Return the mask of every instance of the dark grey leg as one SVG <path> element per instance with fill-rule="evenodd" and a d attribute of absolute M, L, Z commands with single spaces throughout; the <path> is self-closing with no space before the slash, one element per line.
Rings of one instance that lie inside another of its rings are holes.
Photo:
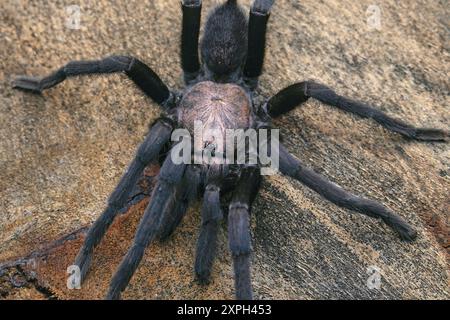
<path fill-rule="evenodd" d="M 380 218 L 388 225 L 399 234 L 402 240 L 411 241 L 415 239 L 417 235 L 416 231 L 402 218 L 378 202 L 360 197 L 346 191 L 336 184 L 329 181 L 325 178 L 310 169 L 305 167 L 301 162 L 294 157 L 280 144 L 280 170 L 282 173 L 298 180 L 330 201 L 341 207 L 353 210 L 375 218 Z"/>
<path fill-rule="evenodd" d="M 13 87 L 19 89 L 36 93 L 40 93 L 44 90 L 55 86 L 66 79 L 67 77 L 83 75 L 100 74 L 123 72 L 147 95 L 157 103 L 162 104 L 170 98 L 170 92 L 168 88 L 154 71 L 142 62 L 135 58 L 127 56 L 112 56 L 101 60 L 87 61 L 74 61 L 70 62 L 55 72 L 48 76 L 42 78 L 38 78 L 26 76 L 19 76 L 13 82 Z"/>
<path fill-rule="evenodd" d="M 175 201 L 174 194 L 176 187 L 182 180 L 186 166 L 183 164 L 177 165 L 173 163 L 169 154 L 166 158 L 162 166 L 158 177 L 158 181 L 153 192 L 151 200 L 145 211 L 144 215 L 138 227 L 133 244 L 122 261 L 111 281 L 108 294 L 105 299 L 119 299 L 122 291 L 125 289 L 143 257 L 146 248 L 159 232 L 163 214 L 166 212 L 165 208 L 171 205 L 170 202 Z"/>
<path fill-rule="evenodd" d="M 270 99 L 267 104 L 267 110 L 270 116 L 275 117 L 281 116 L 309 99 L 311 97 L 331 106 L 334 106 L 345 111 L 352 113 L 364 118 L 371 118 L 389 130 L 396 132 L 408 138 L 425 141 L 448 141 L 450 137 L 450 133 L 444 130 L 429 128 L 417 128 L 402 121 L 395 119 L 376 109 L 362 102 L 359 102 L 336 94 L 333 90 L 323 85 L 308 81 L 294 84 L 282 90 Z"/>
<path fill-rule="evenodd" d="M 253 88 L 257 87 L 258 77 L 261 75 L 264 61 L 266 41 L 266 33 L 267 25 L 270 14 L 270 9 L 274 2 L 274 0 L 255 0 L 251 8 L 248 29 L 248 54 L 244 69 L 244 73 L 247 83 Z"/>
<path fill-rule="evenodd" d="M 176 200 L 171 208 L 166 209 L 162 219 L 161 226 L 158 236 L 161 242 L 167 240 L 180 223 L 186 212 L 191 202 L 197 198 L 200 185 L 200 168 L 190 164 L 186 169 L 182 183 L 178 185 L 174 196 Z"/>
<path fill-rule="evenodd" d="M 195 263 L 195 267 L 194 267 L 196 278 L 200 283 L 205 284 L 209 282 L 211 270 L 216 253 L 217 241 L 217 235 L 219 224 L 223 217 L 222 211 L 220 205 L 220 188 L 215 184 L 208 184 L 204 193 L 202 211 L 201 210 L 202 218 L 202 224 L 197 244 Z"/>
<path fill-rule="evenodd" d="M 252 249 L 250 227 L 250 215 L 251 205 L 258 191 L 260 180 L 260 173 L 258 169 L 254 167 L 247 167 L 242 173 L 238 186 L 233 194 L 233 197 L 229 207 L 228 222 L 228 228 L 229 246 L 232 253 L 235 277 L 235 292 L 237 300 L 249 300 L 253 299 L 253 294 L 251 282 L 251 255 Z"/>
<path fill-rule="evenodd" d="M 198 45 L 200 26 L 202 4 L 201 0 L 182 0 L 182 10 L 183 14 L 182 23 L 181 50 L 181 55 L 182 67 L 184 74 L 184 79 L 187 84 L 196 78 L 199 72 L 200 68 L 198 53 Z"/>
<path fill-rule="evenodd" d="M 156 159 L 164 145 L 169 141 L 171 133 L 173 129 L 173 124 L 167 120 L 162 119 L 157 121 L 148 134 L 146 138 L 139 148 L 134 159 L 121 179 L 118 185 L 109 198 L 107 206 L 105 210 L 90 228 L 87 235 L 84 243 L 75 260 L 75 265 L 79 265 L 82 279 L 83 280 L 89 268 L 93 251 L 101 240 L 121 208 L 123 208 L 129 196 L 129 194 L 138 180 L 145 167 L 154 159 Z"/>

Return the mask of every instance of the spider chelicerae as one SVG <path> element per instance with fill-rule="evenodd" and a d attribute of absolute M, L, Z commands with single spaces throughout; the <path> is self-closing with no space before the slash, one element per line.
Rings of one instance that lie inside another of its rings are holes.
<path fill-rule="evenodd" d="M 224 164 L 193 164 L 175 163 L 168 152 L 175 144 L 170 137 L 175 128 L 186 128 L 191 131 L 195 121 L 225 129 L 272 129 L 271 119 L 279 117 L 312 98 L 364 118 L 371 118 L 386 128 L 407 138 L 425 141 L 447 141 L 450 133 L 437 129 L 416 128 L 402 121 L 394 119 L 366 104 L 341 96 L 325 85 L 309 81 L 292 84 L 261 104 L 257 102 L 255 93 L 262 70 L 265 52 L 266 28 L 274 0 L 255 0 L 251 7 L 248 19 L 235 0 L 230 0 L 214 9 L 208 17 L 199 50 L 199 36 L 202 0 L 185 0 L 181 2 L 182 13 L 181 60 L 186 88 L 180 92 L 171 91 L 152 69 L 134 57 L 124 56 L 111 56 L 101 60 L 70 62 L 50 75 L 42 78 L 20 76 L 13 81 L 14 88 L 39 93 L 58 84 L 68 77 L 83 75 L 123 72 L 148 96 L 162 108 L 164 115 L 154 123 L 124 175 L 109 198 L 106 208 L 90 229 L 75 261 L 84 279 L 88 271 L 94 249 L 99 243 L 118 213 L 126 204 L 132 190 L 146 166 L 156 160 L 160 160 L 162 164 L 150 202 L 139 225 L 134 241 L 112 279 L 107 298 L 118 299 L 128 284 L 143 256 L 146 247 L 155 239 L 163 240 L 168 238 L 179 224 L 191 202 L 202 197 L 203 204 L 201 210 L 202 222 L 197 244 L 195 263 L 195 276 L 200 283 L 208 283 L 216 251 L 219 223 L 226 216 L 228 223 L 228 240 L 233 259 L 235 279 L 235 294 L 237 299 L 253 299 L 253 292 L 251 282 L 251 239 L 249 221 L 252 202 L 259 190 L 261 164 L 228 165 Z M 306 167 L 280 144 L 278 151 L 280 172 L 300 181 L 336 205 L 384 220 L 403 240 L 410 241 L 416 239 L 416 232 L 405 220 L 380 203 L 354 195 Z M 227 210 L 222 210 L 223 201 L 227 203 Z"/>

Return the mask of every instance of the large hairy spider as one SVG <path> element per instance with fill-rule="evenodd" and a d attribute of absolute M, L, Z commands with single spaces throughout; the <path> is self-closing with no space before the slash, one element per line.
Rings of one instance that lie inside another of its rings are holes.
<path fill-rule="evenodd" d="M 80 267 L 82 279 L 86 276 L 94 250 L 117 214 L 125 205 L 133 188 L 146 166 L 159 158 L 162 164 L 154 191 L 137 230 L 133 244 L 122 261 L 111 281 L 107 299 L 118 299 L 128 284 L 143 256 L 146 247 L 155 239 L 166 239 L 178 226 L 190 203 L 199 196 L 203 195 L 201 232 L 198 239 L 195 262 L 196 280 L 207 284 L 215 255 L 219 223 L 227 213 L 229 247 L 232 253 L 235 277 L 235 293 L 237 299 L 253 299 L 251 280 L 251 239 L 249 224 L 251 205 L 259 189 L 261 165 L 176 164 L 167 151 L 176 144 L 170 140 L 174 128 L 186 128 L 192 131 L 194 120 L 201 120 L 204 124 L 228 129 L 271 128 L 271 119 L 281 116 L 311 98 L 365 118 L 373 119 L 386 128 L 407 138 L 425 141 L 447 141 L 450 133 L 442 130 L 418 128 L 392 118 L 368 105 L 339 95 L 325 85 L 309 81 L 296 83 L 284 89 L 263 103 L 257 103 L 254 98 L 259 76 L 261 76 L 265 50 L 266 28 L 273 0 L 255 0 L 250 10 L 249 21 L 235 0 L 230 0 L 214 9 L 207 20 L 203 38 L 198 49 L 201 11 L 201 0 L 185 0 L 181 2 L 182 12 L 181 60 L 186 88 L 180 92 L 171 91 L 152 69 L 138 59 L 127 56 L 111 56 L 101 60 L 70 62 L 50 75 L 39 79 L 25 76 L 18 77 L 13 83 L 14 88 L 39 93 L 58 84 L 68 77 L 83 75 L 123 72 L 147 95 L 162 107 L 165 115 L 155 122 L 118 185 L 110 196 L 106 208 L 90 229 L 74 263 Z M 350 193 L 303 165 L 281 144 L 279 148 L 279 169 L 281 173 L 298 180 L 335 204 L 382 220 L 399 234 L 402 240 L 413 241 L 417 233 L 405 220 L 380 203 Z M 227 202 L 228 210 L 222 210 L 221 203 Z"/>

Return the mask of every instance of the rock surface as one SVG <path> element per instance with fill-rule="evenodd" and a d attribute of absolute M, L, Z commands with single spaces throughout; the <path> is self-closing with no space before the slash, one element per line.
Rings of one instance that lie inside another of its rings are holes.
<path fill-rule="evenodd" d="M 6 299 L 98 299 L 104 296 L 111 276 L 129 246 L 148 199 L 142 199 L 116 221 L 95 254 L 91 272 L 82 290 L 67 290 L 66 272 L 83 240 L 84 231 L 97 217 L 151 122 L 158 116 L 159 109 L 121 75 L 72 79 L 38 96 L 12 90 L 9 84 L 13 75 L 22 74 L 44 75 L 70 60 L 99 58 L 113 53 L 135 55 L 152 66 L 172 88 L 182 88 L 179 56 L 180 14 L 179 1 L 81 1 L 81 30 L 65 28 L 67 1 L 46 2 L 3 0 L 0 5 L 0 246 L 0 297 Z M 388 132 L 371 121 L 363 120 L 311 100 L 274 124 L 281 128 L 289 150 L 307 164 L 349 190 L 381 201 L 407 219 L 419 232 L 418 240 L 411 244 L 401 242 L 395 234 L 381 222 L 334 206 L 296 181 L 280 176 L 267 177 L 256 200 L 252 222 L 254 243 L 253 280 L 256 297 L 266 299 L 449 299 L 449 240 L 450 144 L 417 143 Z M 274 6 L 269 27 L 265 73 L 261 80 L 260 93 L 267 97 L 293 82 L 314 79 L 335 88 L 338 92 L 373 104 L 391 115 L 421 126 L 448 129 L 450 122 L 449 97 L 449 32 L 447 27 L 450 9 L 444 2 L 419 0 L 404 2 L 389 0 L 381 2 L 381 30 L 370 30 L 366 12 L 373 1 L 280 1 Z M 210 286 L 203 287 L 192 281 L 195 244 L 200 222 L 198 205 L 191 209 L 180 227 L 167 243 L 151 245 L 123 297 L 129 299 L 232 299 L 234 290 L 230 256 L 226 244 L 226 225 L 221 229 L 219 253 Z M 370 289 L 367 285 L 369 266 L 381 269 L 381 288 Z M 207 11 L 215 1 L 204 1 L 203 22 Z M 151 181 L 157 170 L 148 170 L 147 175 Z M 248 8 L 251 1 L 240 1 Z"/>

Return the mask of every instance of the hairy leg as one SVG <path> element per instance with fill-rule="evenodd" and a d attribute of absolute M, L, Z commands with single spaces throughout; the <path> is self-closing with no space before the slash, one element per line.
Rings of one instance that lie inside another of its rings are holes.
<path fill-rule="evenodd" d="M 190 164 L 186 169 L 182 182 L 177 187 L 175 194 L 176 201 L 173 202 L 173 206 L 167 209 L 167 213 L 164 213 L 161 224 L 161 227 L 158 236 L 161 241 L 165 241 L 175 230 L 182 220 L 191 202 L 197 198 L 200 185 L 200 168 Z"/>
<path fill-rule="evenodd" d="M 36 93 L 40 93 L 44 90 L 55 86 L 63 81 L 68 77 L 83 75 L 102 74 L 123 72 L 147 95 L 157 103 L 162 104 L 168 101 L 171 96 L 170 92 L 168 88 L 154 71 L 142 62 L 135 58 L 127 56 L 111 56 L 101 60 L 83 61 L 74 61 L 70 62 L 50 75 L 42 78 L 38 78 L 26 76 L 19 76 L 12 83 L 14 88 Z"/>
<path fill-rule="evenodd" d="M 157 121 L 151 129 L 144 141 L 138 149 L 135 157 L 131 163 L 115 189 L 109 198 L 107 206 L 105 210 L 90 228 L 83 245 L 80 249 L 74 264 L 80 267 L 82 280 L 84 279 L 90 265 L 92 254 L 94 249 L 102 239 L 108 228 L 119 211 L 125 205 L 130 193 L 144 169 L 152 160 L 158 157 L 159 153 L 165 144 L 169 141 L 171 133 L 173 129 L 173 124 L 168 120 L 162 119 Z"/>
<path fill-rule="evenodd" d="M 294 84 L 282 90 L 270 99 L 267 104 L 267 110 L 270 116 L 275 117 L 281 116 L 306 101 L 311 97 L 316 99 L 326 104 L 357 115 L 364 118 L 369 118 L 374 120 L 389 130 L 396 132 L 406 137 L 418 140 L 429 141 L 447 141 L 450 137 L 449 132 L 443 130 L 430 128 L 417 128 L 402 121 L 395 119 L 376 109 L 362 102 L 357 101 L 338 95 L 330 88 L 320 84 L 310 81 Z"/>
<path fill-rule="evenodd" d="M 244 169 L 241 175 L 239 183 L 233 194 L 233 197 L 229 207 L 228 222 L 228 230 L 229 246 L 233 257 L 233 261 L 235 277 L 235 295 L 238 300 L 249 300 L 253 298 L 251 279 L 251 254 L 252 248 L 251 244 L 250 221 L 250 215 L 251 205 L 258 191 L 260 180 L 260 174 L 258 169 L 254 167 L 249 167 Z"/>
<path fill-rule="evenodd" d="M 122 291 L 125 289 L 143 257 L 145 249 L 158 233 L 161 223 L 163 214 L 167 212 L 166 207 L 170 206 L 172 201 L 175 201 L 174 194 L 176 187 L 183 177 L 186 166 L 183 164 L 177 165 L 173 163 L 170 155 L 168 155 L 165 160 L 162 166 L 158 177 L 158 181 L 153 192 L 151 200 L 145 211 L 144 215 L 138 227 L 133 244 L 122 261 L 111 281 L 108 294 L 105 299 L 119 299 Z"/>
<path fill-rule="evenodd" d="M 198 46 L 201 16 L 202 0 L 182 0 L 182 11 L 183 15 L 182 22 L 181 51 L 181 60 L 185 83 L 189 83 L 196 78 L 200 70 L 200 66 L 198 54 Z"/>
<path fill-rule="evenodd" d="M 274 2 L 274 0 L 255 0 L 250 10 L 250 14 L 248 30 L 248 53 L 244 69 L 244 74 L 249 85 L 254 88 L 257 86 L 258 77 L 261 75 L 264 61 L 266 41 L 266 33 L 267 25 L 270 14 L 270 9 Z"/>
<path fill-rule="evenodd" d="M 217 245 L 217 236 L 219 224 L 223 217 L 223 214 L 220 205 L 220 189 L 218 185 L 214 184 L 207 184 L 203 199 L 203 203 L 201 212 L 202 218 L 202 223 L 197 245 L 194 269 L 197 281 L 204 284 L 208 283 L 209 281 L 211 270 L 216 253 Z"/>
<path fill-rule="evenodd" d="M 208 284 L 211 270 L 216 253 L 217 241 L 217 234 L 220 222 L 223 218 L 220 195 L 222 191 L 224 166 L 219 164 L 211 164 L 208 166 L 202 164 L 200 177 L 203 190 L 203 199 L 201 212 L 202 222 L 197 243 L 194 267 L 194 271 L 197 281 L 202 284 Z"/>
<path fill-rule="evenodd" d="M 280 171 L 284 174 L 298 180 L 328 200 L 339 206 L 356 211 L 375 218 L 380 218 L 388 225 L 397 232 L 402 240 L 411 241 L 415 239 L 417 235 L 416 231 L 402 218 L 381 204 L 375 201 L 357 196 L 345 190 L 336 184 L 329 181 L 327 179 L 310 169 L 305 167 L 301 162 L 294 157 L 280 144 Z"/>

